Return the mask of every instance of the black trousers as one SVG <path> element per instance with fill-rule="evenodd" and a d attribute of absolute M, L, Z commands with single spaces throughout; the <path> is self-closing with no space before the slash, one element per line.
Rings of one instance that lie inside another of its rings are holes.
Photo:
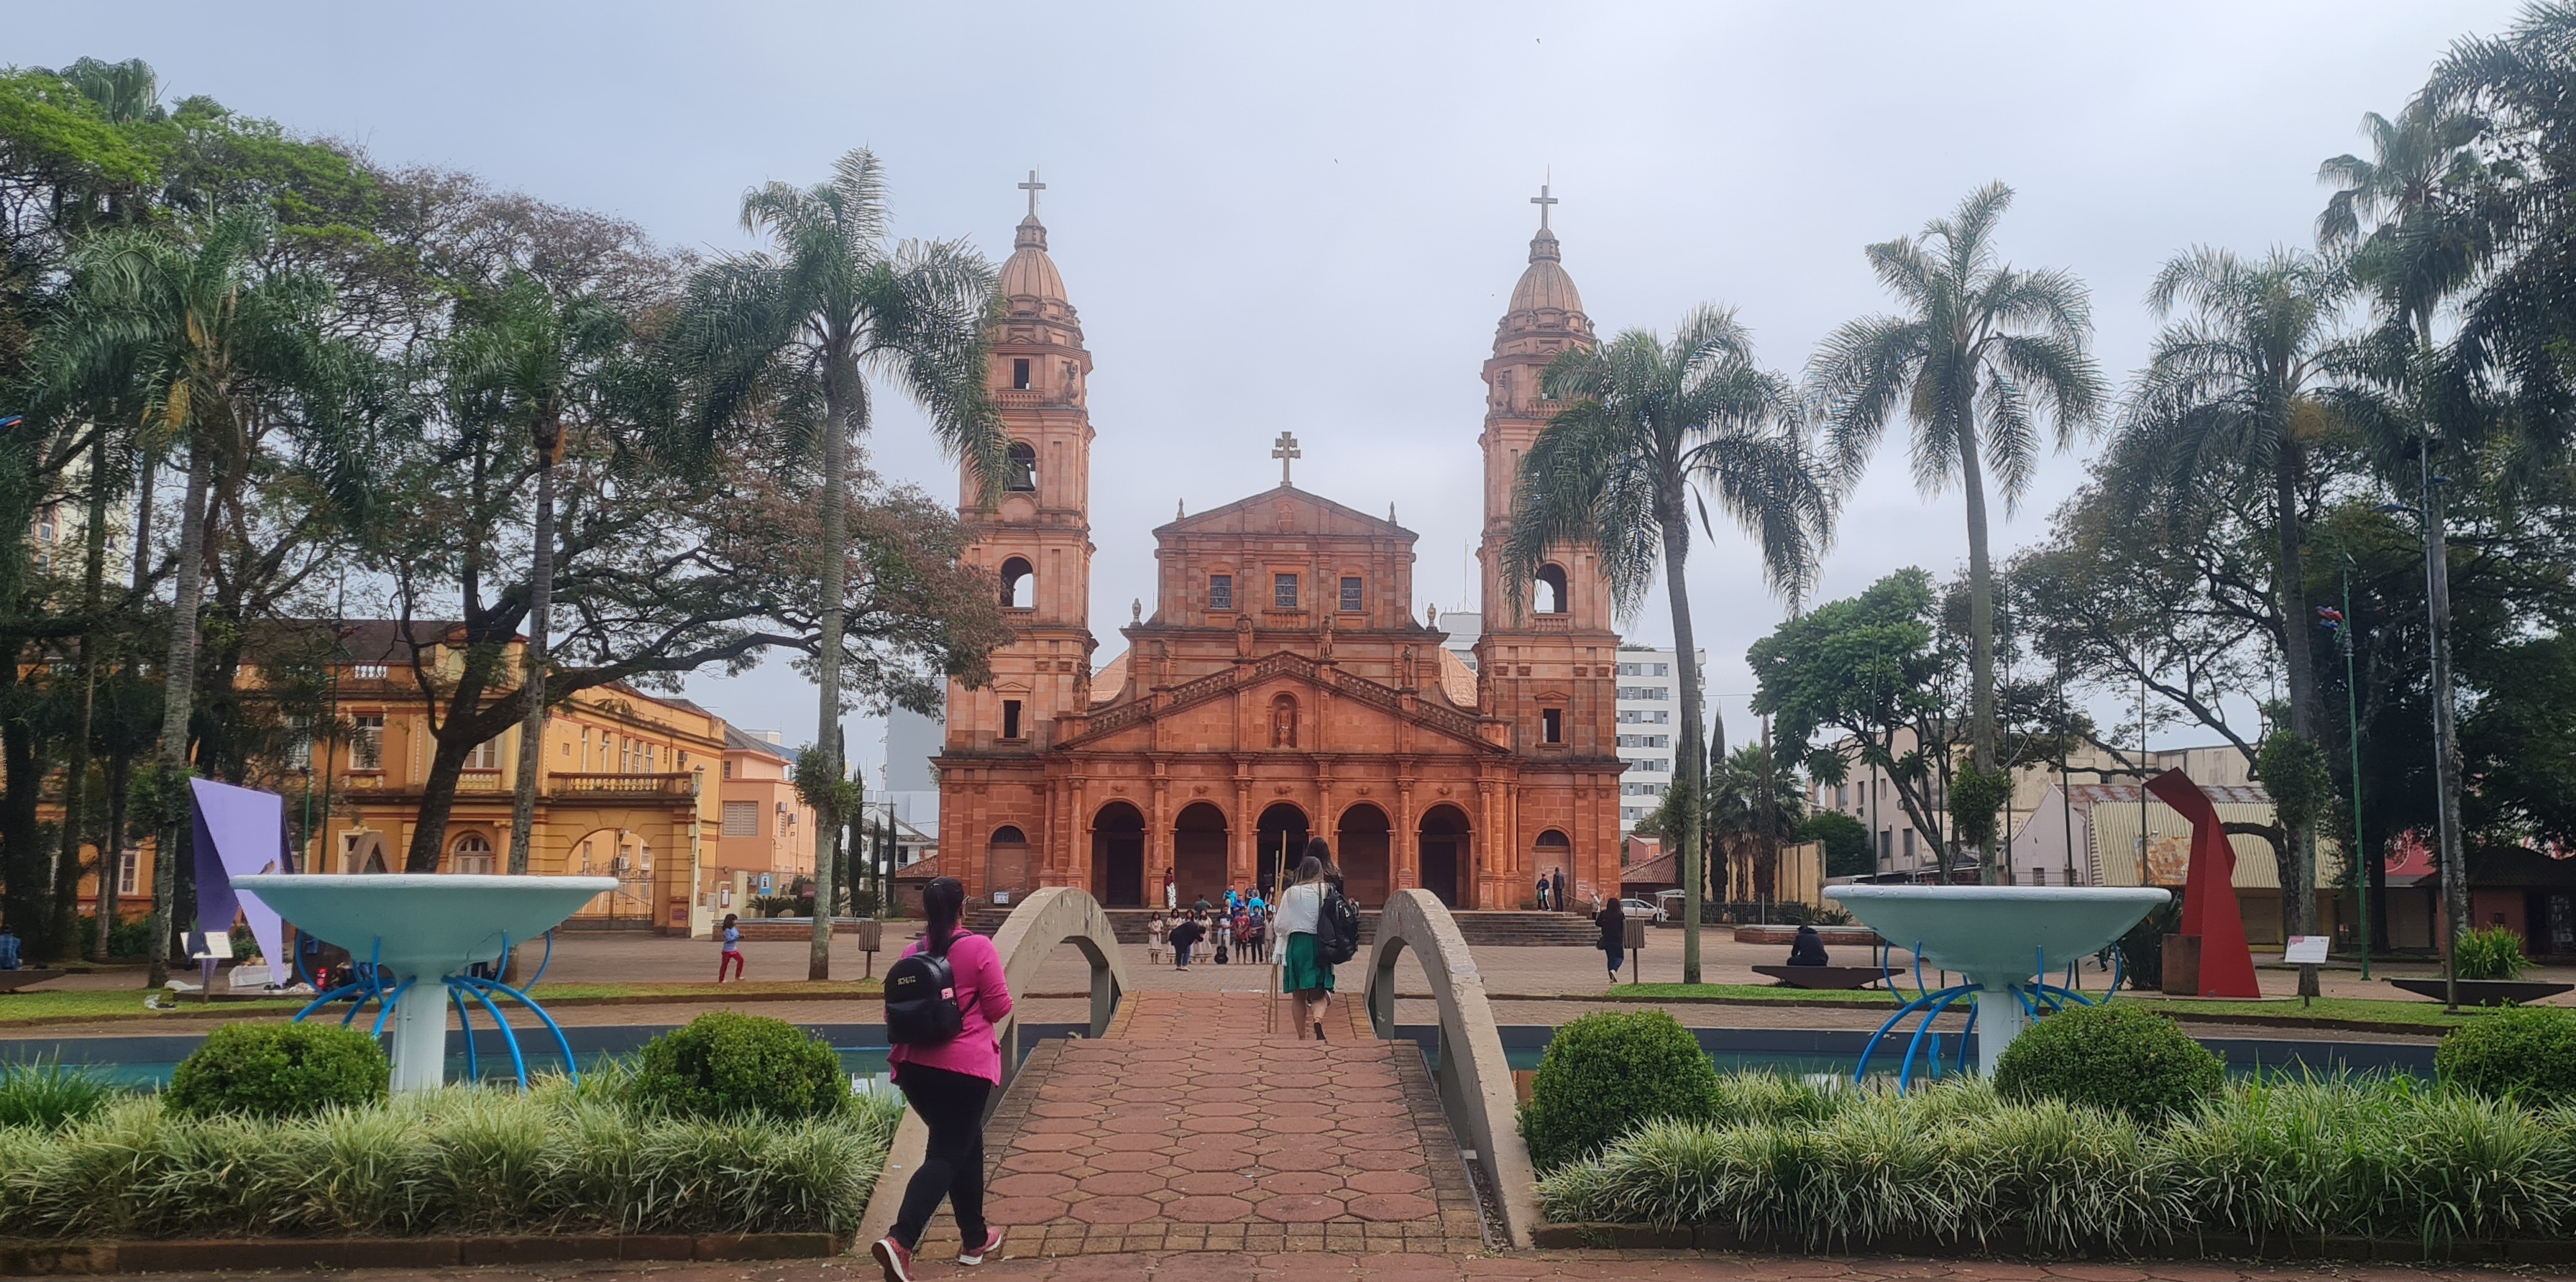
<path fill-rule="evenodd" d="M 896 1071 L 896 1084 L 929 1129 L 924 1160 L 910 1179 L 891 1235 L 908 1250 L 916 1246 L 943 1198 L 948 1201 L 966 1249 L 981 1245 L 988 1230 L 983 1213 L 985 1162 L 982 1127 L 984 1111 L 994 1085 L 983 1078 L 918 1064 L 904 1064 Z"/>

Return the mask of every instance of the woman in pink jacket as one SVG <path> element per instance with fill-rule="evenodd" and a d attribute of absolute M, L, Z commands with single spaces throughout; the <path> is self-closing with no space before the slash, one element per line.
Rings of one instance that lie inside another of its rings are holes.
<path fill-rule="evenodd" d="M 960 1265 L 977 1265 L 999 1248 L 1004 1232 L 985 1223 L 983 1205 L 985 1163 L 982 1124 L 986 1105 L 1002 1074 L 996 1025 L 1013 1009 L 1002 962 L 990 940 L 960 928 L 965 891 L 958 879 L 940 876 L 922 892 L 928 930 L 905 951 L 944 954 L 951 968 L 964 1023 L 956 1038 L 934 1045 L 897 1045 L 889 1055 L 894 1082 L 929 1129 L 924 1160 L 912 1175 L 891 1233 L 871 1249 L 889 1282 L 912 1282 L 912 1252 L 944 1197 L 949 1203 L 961 1235 Z"/>

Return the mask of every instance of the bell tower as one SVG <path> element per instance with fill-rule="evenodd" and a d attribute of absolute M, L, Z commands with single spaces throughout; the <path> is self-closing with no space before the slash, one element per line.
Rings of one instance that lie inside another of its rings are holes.
<path fill-rule="evenodd" d="M 1002 496 L 988 508 L 972 468 L 961 469 L 960 513 L 972 538 L 967 559 L 997 577 L 1005 621 L 1017 636 L 991 655 L 992 683 L 979 691 L 950 682 L 947 745 L 950 751 L 1033 751 L 1050 745 L 1057 720 L 1087 711 L 1093 637 L 1088 625 L 1090 557 L 1088 498 L 1091 428 L 1087 410 L 1087 380 L 1092 367 L 1078 318 L 1047 250 L 1047 233 L 1038 216 L 1038 194 L 1045 187 L 1034 172 L 1019 187 L 1028 192 L 1029 212 L 1016 228 L 1014 251 L 1000 271 L 997 289 L 1005 308 L 990 334 L 988 386 L 1011 442 Z"/>
<path fill-rule="evenodd" d="M 1559 777 L 1572 795 L 1616 798 L 1616 633 L 1599 555 L 1589 547 L 1565 544 L 1549 549 L 1532 581 L 1522 585 L 1517 606 L 1505 577 L 1516 481 L 1524 456 L 1563 404 L 1545 399 L 1541 383 L 1548 365 L 1565 350 L 1596 347 L 1597 339 L 1549 224 L 1554 199 L 1545 185 L 1536 198 L 1541 220 L 1482 374 L 1487 390 L 1483 435 L 1484 523 L 1480 548 L 1482 631 L 1476 647 L 1480 712 L 1510 722 L 1513 747 L 1524 756 L 1523 795 L 1532 796 Z M 1518 902 L 1532 873 L 1566 863 L 1567 852 L 1537 843 L 1540 833 L 1514 831 L 1479 866 L 1487 903 Z M 1615 840 L 1615 803 L 1574 813 L 1575 859 L 1569 877 Z M 1521 806 L 1518 827 L 1535 825 L 1543 802 Z"/>

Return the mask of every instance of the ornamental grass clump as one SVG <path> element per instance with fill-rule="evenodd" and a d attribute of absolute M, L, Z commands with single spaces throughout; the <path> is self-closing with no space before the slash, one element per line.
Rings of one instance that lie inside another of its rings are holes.
<path fill-rule="evenodd" d="M 118 1089 L 90 1070 L 66 1067 L 57 1062 L 0 1064 L 0 1127 L 20 1126 L 54 1128 L 90 1115 L 119 1094 Z"/>
<path fill-rule="evenodd" d="M 2189 1109 L 2150 1119 L 2050 1098 L 2018 1102 L 1975 1080 L 1945 1082 L 1898 1095 L 1879 1086 L 1842 1093 L 1822 1118 L 1648 1123 L 1589 1158 L 1543 1175 L 1538 1200 L 1551 1220 L 1723 1226 L 1746 1238 L 1827 1250 L 1896 1248 L 1923 1241 L 2054 1255 L 2106 1253 L 2215 1236 L 2284 1244 L 2356 1236 L 2437 1248 L 2451 1242 L 2565 1238 L 2576 1234 L 2576 1110 L 2548 1110 L 2403 1079 L 2270 1081 L 2227 1086 Z"/>
<path fill-rule="evenodd" d="M 165 1097 L 172 1112 L 201 1118 L 224 1114 L 272 1118 L 306 1116 L 337 1106 L 355 1106 L 384 1100 L 389 1088 L 390 1062 L 373 1037 L 353 1029 L 324 1024 L 295 1022 L 279 1024 L 227 1024 L 212 1031 L 201 1046 L 178 1064 Z"/>
<path fill-rule="evenodd" d="M 2185 1034 L 2173 1020 L 2130 1004 L 2106 1004 L 2095 1006 L 2072 1006 L 2038 1021 L 2013 1041 L 1997 1061 L 1994 1087 L 2003 1098 L 2025 1102 L 2046 1099 L 2120 1112 L 2149 1121 L 2188 1110 L 2217 1093 L 2224 1080 L 2224 1064 L 2217 1055 Z"/>
<path fill-rule="evenodd" d="M 643 1048 L 631 1089 L 638 1103 L 677 1116 L 709 1118 L 765 1117 L 787 1119 L 832 1117 L 849 1107 L 853 1096 L 851 1078 L 829 1044 L 782 1020 L 719 1010 L 702 1015 L 685 1026 L 656 1037 Z"/>
<path fill-rule="evenodd" d="M 125 1097 L 57 1131 L 0 1126 L 0 1239 L 483 1234 L 850 1232 L 857 1226 L 900 1113 L 898 1102 L 873 1095 L 826 1119 L 676 1117 L 601 1099 L 559 1077 L 540 1077 L 532 1089 L 462 1085 L 294 1118 L 180 1115 L 154 1096 Z"/>
<path fill-rule="evenodd" d="M 2509 1097 L 2536 1108 L 2576 1106 L 2576 1011 L 2547 1007 L 2513 1007 L 2492 1011 L 2445 1036 L 2436 1051 L 2436 1069 L 2443 1081 L 2486 1096 Z"/>
<path fill-rule="evenodd" d="M 1532 1082 L 1532 1099 L 1519 1109 L 1519 1126 L 1537 1170 L 1545 1171 L 1592 1155 L 1642 1123 L 1662 1119 L 1706 1121 L 1720 1116 L 1720 1080 L 1713 1065 L 1692 1034 L 1664 1011 L 1590 1013 L 1566 1024 L 1549 1043 Z"/>
<path fill-rule="evenodd" d="M 2457 978 L 2465 980 L 2511 981 L 2528 968 L 2521 936 L 2501 925 L 2462 933 L 2455 951 L 2454 965 Z"/>

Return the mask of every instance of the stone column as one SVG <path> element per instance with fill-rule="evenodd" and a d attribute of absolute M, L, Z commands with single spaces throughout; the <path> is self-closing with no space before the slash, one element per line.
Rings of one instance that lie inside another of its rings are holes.
<path fill-rule="evenodd" d="M 1397 812 L 1394 832 L 1391 836 L 1390 862 L 1391 890 L 1417 888 L 1421 885 L 1418 840 L 1413 812 L 1412 781 L 1400 778 L 1397 784 Z"/>
<path fill-rule="evenodd" d="M 1153 780 L 1144 855 L 1143 894 L 1148 905 L 1159 906 L 1163 873 L 1172 866 L 1174 857 L 1173 825 L 1174 819 L 1169 802 L 1169 781 L 1161 776 Z"/>
<path fill-rule="evenodd" d="M 1479 782 L 1479 814 L 1474 821 L 1479 850 L 1475 855 L 1473 909 L 1507 909 L 1514 901 L 1497 895 L 1498 878 L 1502 875 L 1501 859 L 1504 848 L 1501 831 L 1506 821 L 1497 798 L 1496 786 L 1490 779 Z"/>
<path fill-rule="evenodd" d="M 1060 859 L 1054 861 L 1057 876 L 1046 884 L 1089 889 L 1090 839 L 1090 822 L 1086 796 L 1087 780 L 1076 774 L 1069 783 L 1070 800 L 1064 822 L 1067 835 Z"/>
<path fill-rule="evenodd" d="M 1228 884 L 1250 875 L 1258 866 L 1258 815 L 1254 812 L 1251 782 L 1248 777 L 1239 775 L 1236 781 L 1236 819 L 1229 829 Z"/>

